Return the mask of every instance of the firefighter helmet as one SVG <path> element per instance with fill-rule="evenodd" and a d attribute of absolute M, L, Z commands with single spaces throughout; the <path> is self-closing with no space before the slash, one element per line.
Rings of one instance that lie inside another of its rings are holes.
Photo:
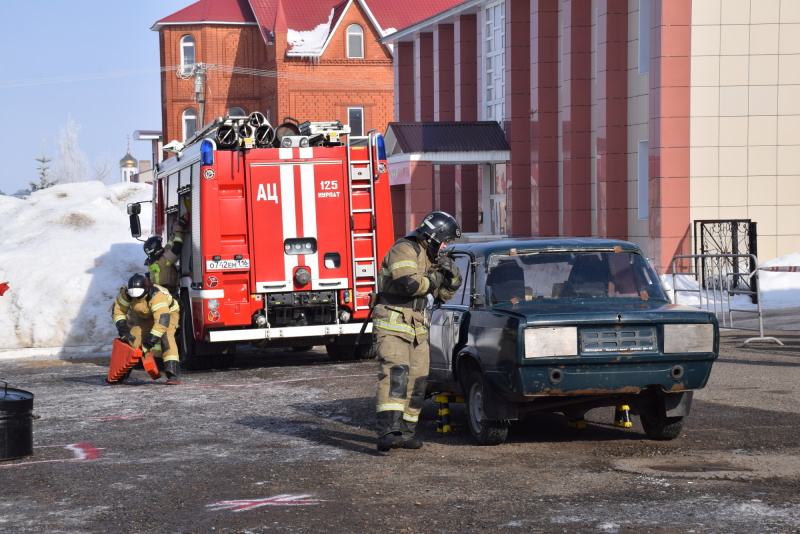
<path fill-rule="evenodd" d="M 132 298 L 141 298 L 147 294 L 150 288 L 150 281 L 146 276 L 137 273 L 130 277 L 127 284 L 126 291 L 127 295 Z"/>
<path fill-rule="evenodd" d="M 454 217 L 447 213 L 442 211 L 434 211 L 427 214 L 420 225 L 406 236 L 422 238 L 428 242 L 427 251 L 427 255 L 431 261 L 435 261 L 442 244 L 461 237 L 460 227 Z"/>
<path fill-rule="evenodd" d="M 143 248 L 148 257 L 156 257 L 163 251 L 162 240 L 161 236 L 154 236 L 147 239 L 144 243 Z"/>

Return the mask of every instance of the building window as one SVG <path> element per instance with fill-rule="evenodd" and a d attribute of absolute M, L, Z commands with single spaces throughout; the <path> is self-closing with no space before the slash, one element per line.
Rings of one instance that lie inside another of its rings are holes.
<path fill-rule="evenodd" d="M 348 107 L 348 123 L 350 127 L 352 136 L 364 136 L 363 117 L 363 107 Z"/>
<path fill-rule="evenodd" d="M 351 24 L 347 29 L 347 58 L 364 58 L 364 39 L 363 30 L 358 24 Z"/>
<path fill-rule="evenodd" d="M 183 135 L 183 140 L 184 142 L 195 134 L 197 130 L 197 112 L 193 109 L 187 109 L 182 113 Z"/>
<path fill-rule="evenodd" d="M 500 122 L 504 119 L 505 91 L 505 76 L 504 67 L 505 45 L 505 1 L 491 3 L 484 8 L 484 69 L 483 78 L 485 87 L 484 120 L 493 120 Z"/>
<path fill-rule="evenodd" d="M 649 159 L 649 140 L 643 140 L 638 142 L 638 175 L 637 179 L 638 183 L 638 220 L 647 220 L 649 217 L 649 167 L 648 163 Z"/>
<path fill-rule="evenodd" d="M 195 41 L 193 37 L 189 35 L 184 35 L 180 41 L 180 51 L 181 63 L 180 70 L 181 74 L 191 74 L 195 62 Z"/>
<path fill-rule="evenodd" d="M 650 45 L 649 47 L 650 27 L 650 0 L 639 0 L 639 19 L 638 24 L 639 28 L 638 49 L 638 74 L 649 73 Z"/>
<path fill-rule="evenodd" d="M 228 112 L 228 116 L 233 117 L 243 117 L 247 116 L 246 112 L 241 107 L 235 106 L 236 107 L 231 107 Z"/>

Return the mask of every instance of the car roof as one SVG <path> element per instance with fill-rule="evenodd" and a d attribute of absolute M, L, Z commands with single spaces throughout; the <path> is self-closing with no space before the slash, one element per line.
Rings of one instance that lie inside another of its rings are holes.
<path fill-rule="evenodd" d="M 516 249 L 516 253 L 574 251 L 578 252 L 595 251 L 621 251 L 643 254 L 642 250 L 635 244 L 621 240 L 594 238 L 557 238 L 502 238 L 489 241 L 473 242 L 461 242 L 451 245 L 453 251 L 459 251 L 470 252 L 476 256 L 486 256 L 511 254 L 512 249 Z"/>

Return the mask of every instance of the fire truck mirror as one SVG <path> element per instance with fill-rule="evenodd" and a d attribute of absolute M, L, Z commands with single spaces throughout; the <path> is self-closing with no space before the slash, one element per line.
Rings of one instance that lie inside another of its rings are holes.
<path fill-rule="evenodd" d="M 137 238 L 141 236 L 141 226 L 138 214 L 131 214 L 129 218 L 130 220 L 130 228 L 132 237 Z"/>

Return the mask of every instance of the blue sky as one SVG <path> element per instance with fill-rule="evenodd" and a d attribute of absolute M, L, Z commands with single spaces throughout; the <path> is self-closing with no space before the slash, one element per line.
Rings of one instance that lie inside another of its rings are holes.
<path fill-rule="evenodd" d="M 28 181 L 38 181 L 38 163 L 34 158 L 41 156 L 43 135 L 47 157 L 56 155 L 59 133 L 70 117 L 80 128 L 78 143 L 92 167 L 103 156 L 112 158 L 115 176 L 119 175 L 118 162 L 126 153 L 126 137 L 136 130 L 161 130 L 158 32 L 149 30 L 156 21 L 192 4 L 195 0 L 139 0 L 132 2 L 113 0 L 42 0 L 35 2 L 3 2 L 4 27 L 0 33 L 0 115 L 2 122 L 0 129 L 0 190 L 8 194 L 28 187 Z M 131 140 L 131 154 L 138 159 L 152 159 L 150 142 Z"/>

